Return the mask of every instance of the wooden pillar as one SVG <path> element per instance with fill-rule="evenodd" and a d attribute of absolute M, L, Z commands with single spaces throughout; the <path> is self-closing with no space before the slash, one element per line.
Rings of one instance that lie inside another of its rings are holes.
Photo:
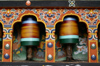
<path fill-rule="evenodd" d="M 46 41 L 45 45 L 46 43 L 45 50 L 45 62 L 55 62 L 55 29 L 53 28 L 46 28 Z"/>
<path fill-rule="evenodd" d="M 13 58 L 12 53 L 12 28 L 3 28 L 3 33 L 4 31 L 3 38 L 2 50 L 3 48 L 2 53 L 2 62 L 12 62 L 12 56 Z"/>
<path fill-rule="evenodd" d="M 96 38 L 97 34 L 97 29 L 95 28 L 89 28 L 88 35 L 88 62 L 93 63 L 97 63 L 98 61 L 98 39 Z"/>

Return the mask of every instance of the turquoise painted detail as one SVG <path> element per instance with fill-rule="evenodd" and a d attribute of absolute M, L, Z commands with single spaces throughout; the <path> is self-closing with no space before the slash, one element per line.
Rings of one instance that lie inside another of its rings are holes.
<path fill-rule="evenodd" d="M 100 38 L 99 41 L 100 43 Z"/>
<path fill-rule="evenodd" d="M 2 41 L 2 38 L 0 38 L 0 41 Z"/>
<path fill-rule="evenodd" d="M 26 52 L 26 47 L 22 46 L 21 45 L 18 49 L 14 50 L 13 51 L 13 60 L 17 60 L 15 61 L 20 60 L 26 60 L 27 53 Z M 22 49 L 22 50 L 21 51 L 21 49 Z M 19 53 L 18 54 L 18 52 L 19 52 Z"/>
<path fill-rule="evenodd" d="M 64 21 L 69 20 L 75 20 L 76 22 L 76 19 L 71 17 L 68 17 L 64 19 Z"/>
<path fill-rule="evenodd" d="M 71 43 L 78 43 L 79 41 L 79 39 L 75 39 L 71 38 L 69 39 L 60 39 L 60 43 L 62 44 Z"/>
<path fill-rule="evenodd" d="M 39 38 L 22 38 L 21 41 L 39 41 Z"/>
<path fill-rule="evenodd" d="M 79 38 L 79 36 L 77 35 L 64 35 L 66 36 L 61 36 L 58 38 L 63 39 L 74 38 Z"/>
<path fill-rule="evenodd" d="M 39 45 L 39 41 L 21 41 L 21 46 L 33 46 L 31 45 L 35 46 L 38 46 Z"/>

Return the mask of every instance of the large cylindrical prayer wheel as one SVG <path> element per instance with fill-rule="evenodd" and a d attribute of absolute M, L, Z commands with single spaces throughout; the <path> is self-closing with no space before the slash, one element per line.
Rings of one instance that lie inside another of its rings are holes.
<path fill-rule="evenodd" d="M 26 18 L 28 19 L 22 22 L 21 35 L 21 45 L 24 46 L 38 46 L 39 44 L 39 27 L 37 21 L 36 21 L 29 17 L 30 18 Z"/>
<path fill-rule="evenodd" d="M 72 43 L 78 43 L 79 39 L 79 33 L 78 28 L 77 19 L 73 17 L 66 17 L 65 19 L 64 17 L 64 22 L 62 22 L 60 29 L 60 37 L 59 35 L 60 42 L 61 44 Z"/>

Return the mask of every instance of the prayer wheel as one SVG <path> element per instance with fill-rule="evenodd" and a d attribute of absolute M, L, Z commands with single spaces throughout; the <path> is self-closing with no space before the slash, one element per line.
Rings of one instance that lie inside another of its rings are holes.
<path fill-rule="evenodd" d="M 59 35 L 60 42 L 61 44 L 72 43 L 78 43 L 79 41 L 79 33 L 78 28 L 77 19 L 73 17 L 67 17 L 63 19 L 65 20 L 64 21 L 61 25 L 60 30 L 60 37 Z"/>
<path fill-rule="evenodd" d="M 66 17 L 65 19 L 64 17 L 64 22 L 62 23 L 60 27 L 60 31 L 59 35 L 60 43 L 63 44 L 66 52 L 66 60 L 68 61 L 72 60 L 72 44 L 75 44 L 79 42 L 79 32 L 78 28 L 77 19 L 74 17 Z"/>
<path fill-rule="evenodd" d="M 33 20 L 31 17 L 27 17 L 27 19 L 22 22 L 21 35 L 21 45 L 24 46 L 38 46 L 39 44 L 39 27 L 37 21 Z"/>
<path fill-rule="evenodd" d="M 39 45 L 39 40 L 40 42 L 39 37 L 39 27 L 37 21 L 33 20 L 35 19 L 31 17 L 24 17 L 26 18 L 22 18 L 26 20 L 23 20 L 21 30 L 21 46 L 28 46 L 26 47 L 27 49 L 27 60 L 32 60 L 33 54 L 33 48 L 37 48 L 35 47 Z"/>

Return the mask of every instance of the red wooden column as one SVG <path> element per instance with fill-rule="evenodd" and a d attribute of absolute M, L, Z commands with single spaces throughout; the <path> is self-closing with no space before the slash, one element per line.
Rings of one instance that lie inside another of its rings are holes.
<path fill-rule="evenodd" d="M 12 29 L 10 28 L 4 28 L 3 31 L 4 32 L 3 37 L 3 39 L 2 50 L 3 48 L 2 53 L 2 62 L 12 62 Z"/>
<path fill-rule="evenodd" d="M 97 63 L 98 61 L 98 45 L 97 32 L 96 28 L 89 28 L 88 35 L 88 62 L 93 63 Z"/>
<path fill-rule="evenodd" d="M 53 28 L 46 28 L 46 41 L 45 45 L 46 43 L 45 48 L 45 62 L 55 62 L 55 29 Z"/>

